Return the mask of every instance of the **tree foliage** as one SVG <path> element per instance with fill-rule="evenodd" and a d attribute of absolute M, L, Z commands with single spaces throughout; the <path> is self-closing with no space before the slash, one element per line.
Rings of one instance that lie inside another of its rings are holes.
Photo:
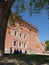
<path fill-rule="evenodd" d="M 46 43 L 46 50 L 49 50 L 49 40 L 46 40 L 45 45 Z"/>
<path fill-rule="evenodd" d="M 16 10 L 16 13 L 19 14 L 27 10 L 29 11 L 30 15 L 35 14 L 40 14 L 43 9 L 45 9 L 49 17 L 49 0 L 4 0 L 0 0 L 1 3 L 1 1 L 7 4 L 8 2 L 8 7 L 10 3 L 11 5 L 12 1 L 13 1 L 14 4 L 13 6 Z M 14 2 L 15 1 L 15 4 Z"/>
<path fill-rule="evenodd" d="M 27 10 L 29 11 L 30 15 L 34 14 L 38 14 L 44 9 L 45 9 L 49 17 L 49 0 L 16 0 L 15 5 L 14 3 L 13 7 L 16 8 L 16 13 L 18 13 L 18 14 L 23 12 Z"/>
<path fill-rule="evenodd" d="M 24 26 L 22 21 L 22 17 L 21 17 L 18 15 L 14 14 L 11 12 L 8 20 L 10 20 L 8 22 L 10 26 L 11 26 L 15 27 L 17 22 L 18 24 L 19 22 L 20 27 L 22 24 Z"/>
<path fill-rule="evenodd" d="M 16 8 L 16 13 L 19 14 L 25 11 L 28 10 L 31 16 L 32 14 L 39 14 L 44 8 L 47 12 L 49 17 L 49 0 L 0 0 L 0 51 L 3 51 L 3 48 L 4 48 L 4 43 L 5 43 L 5 33 L 6 33 L 7 21 L 8 21 L 8 18 L 10 14 L 10 9 L 11 9 L 12 5 L 14 3 L 14 1 L 16 1 L 15 4 L 12 6 Z M 14 24 L 14 23 L 13 23 Z M 3 32 L 4 32 L 4 33 Z M 2 33 L 3 33 L 3 34 Z"/>

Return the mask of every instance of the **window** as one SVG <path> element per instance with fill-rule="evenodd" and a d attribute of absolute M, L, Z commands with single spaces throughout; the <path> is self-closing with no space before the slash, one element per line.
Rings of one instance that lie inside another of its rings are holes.
<path fill-rule="evenodd" d="M 21 42 L 19 42 L 19 47 L 22 47 Z"/>
<path fill-rule="evenodd" d="M 24 35 L 24 40 L 26 37 L 26 35 Z"/>
<path fill-rule="evenodd" d="M 18 30 L 14 30 L 14 35 L 16 36 L 18 32 L 16 31 Z"/>
<path fill-rule="evenodd" d="M 16 46 L 16 40 L 13 41 L 13 46 Z"/>
<path fill-rule="evenodd" d="M 24 43 L 24 48 L 26 48 L 26 43 Z"/>
<path fill-rule="evenodd" d="M 27 39 L 27 37 L 28 36 L 24 35 L 24 39 Z"/>
<path fill-rule="evenodd" d="M 22 38 L 22 33 L 20 33 L 20 37 Z"/>

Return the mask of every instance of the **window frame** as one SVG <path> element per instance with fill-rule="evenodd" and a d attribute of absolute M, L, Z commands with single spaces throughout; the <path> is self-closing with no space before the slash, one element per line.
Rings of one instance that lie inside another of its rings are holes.
<path fill-rule="evenodd" d="M 22 37 L 22 33 L 20 31 L 19 36 L 21 39 Z"/>
<path fill-rule="evenodd" d="M 14 35 L 17 36 L 18 35 L 18 31 L 16 30 L 14 30 Z"/>
<path fill-rule="evenodd" d="M 22 48 L 22 44 L 23 43 L 19 42 L 18 43 L 18 47 L 21 48 Z M 21 47 L 20 44 L 20 43 L 21 43 Z"/>
<path fill-rule="evenodd" d="M 24 41 L 23 47 L 26 48 L 26 43 Z M 24 47 L 24 45 L 25 45 L 25 46 Z"/>
<path fill-rule="evenodd" d="M 16 46 L 16 42 L 17 44 L 16 40 L 13 40 L 12 42 L 12 46 Z"/>
<path fill-rule="evenodd" d="M 25 33 L 24 35 L 24 39 L 26 40 L 27 39 L 27 35 Z"/>

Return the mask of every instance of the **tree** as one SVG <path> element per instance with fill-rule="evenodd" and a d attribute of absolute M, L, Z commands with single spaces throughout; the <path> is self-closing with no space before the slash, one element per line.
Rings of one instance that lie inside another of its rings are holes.
<path fill-rule="evenodd" d="M 46 50 L 49 50 L 49 40 L 46 40 L 45 45 L 46 43 Z"/>
<path fill-rule="evenodd" d="M 5 0 L 0 0 L 0 54 L 1 56 L 4 50 L 5 37 L 7 24 L 8 18 L 10 14 L 10 10 L 12 5 L 14 1 L 15 0 L 3 1 Z"/>
<path fill-rule="evenodd" d="M 20 12 L 27 10 L 25 9 L 29 10 L 30 15 L 35 14 L 40 14 L 43 9 L 45 9 L 49 17 L 49 0 L 16 0 L 17 3 L 12 7 L 15 7 L 16 9 L 16 13 L 19 13 L 17 14 L 22 13 Z"/>
<path fill-rule="evenodd" d="M 49 16 L 49 0 L 16 0 L 16 4 L 15 9 L 16 7 L 16 13 L 18 14 L 25 11 L 27 8 L 29 10 L 30 14 L 36 13 L 34 14 L 38 13 L 39 14 L 41 10 L 46 9 L 46 10 L 48 13 Z M 4 50 L 5 37 L 7 24 L 8 18 L 10 14 L 10 10 L 12 6 L 12 4 L 13 4 L 15 0 L 0 0 L 0 52 L 1 54 Z"/>

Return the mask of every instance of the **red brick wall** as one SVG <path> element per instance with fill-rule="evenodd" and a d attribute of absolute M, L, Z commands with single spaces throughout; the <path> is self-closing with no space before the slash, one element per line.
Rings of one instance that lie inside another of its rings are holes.
<path fill-rule="evenodd" d="M 39 53 L 44 51 L 44 49 L 39 39 L 38 38 L 38 31 L 32 27 L 30 31 L 28 27 L 27 26 L 29 25 L 25 24 L 26 26 L 27 27 L 21 26 L 20 27 L 18 23 L 17 22 L 16 27 L 11 27 L 11 25 L 9 29 L 8 26 L 6 32 L 5 45 L 5 53 L 10 53 L 10 47 L 12 47 L 12 49 L 17 49 L 21 50 L 19 49 L 23 50 L 27 50 L 28 53 L 33 53 L 34 52 Z M 13 46 L 12 43 L 12 41 L 15 39 L 17 41 L 16 46 Z M 18 42 L 22 42 L 22 47 L 20 49 L 18 46 Z M 14 32 L 14 29 L 18 31 L 18 33 L 16 37 L 13 32 Z M 26 48 L 23 47 L 23 43 L 25 42 L 26 44 Z M 22 34 L 22 38 L 20 38 L 20 34 L 19 36 L 20 31 Z M 24 37 L 24 33 L 27 37 L 25 41 Z"/>

